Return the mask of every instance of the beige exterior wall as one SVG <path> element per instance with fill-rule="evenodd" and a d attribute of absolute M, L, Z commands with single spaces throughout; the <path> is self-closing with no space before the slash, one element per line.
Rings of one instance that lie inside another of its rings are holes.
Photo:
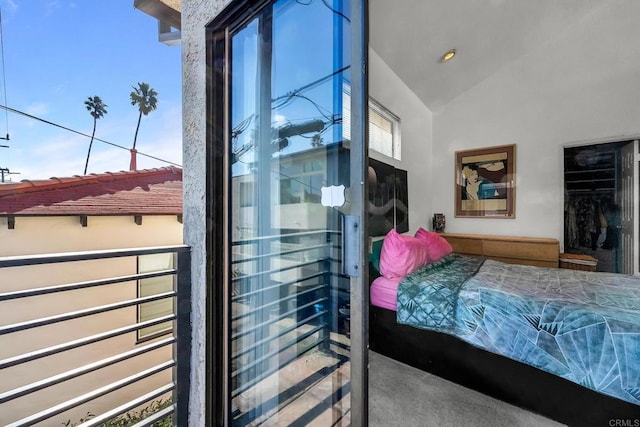
<path fill-rule="evenodd" d="M 136 225 L 133 216 L 103 217 L 88 217 L 88 227 L 82 227 L 77 216 L 59 217 L 17 217 L 14 230 L 8 230 L 6 218 L 0 218 L 0 256 L 9 256 L 182 244 L 182 226 L 174 215 L 161 216 L 144 216 L 142 225 Z M 172 357 L 171 345 L 82 376 L 70 381 L 33 393 L 0 406 L 0 425 L 5 425 L 44 408 L 48 408 L 168 360 Z M 75 320 L 62 322 L 25 331 L 0 336 L 0 360 L 136 323 L 137 316 L 135 306 Z M 135 281 L 124 283 L 4 302 L 0 302 L 0 326 L 136 298 L 137 286 Z M 138 344 L 135 332 L 40 359 L 0 371 L 0 393 L 149 344 L 150 340 Z M 136 273 L 137 261 L 134 256 L 119 259 L 0 269 L 0 293 L 10 291 L 69 283 Z M 69 420 L 76 422 L 88 413 L 99 414 L 171 381 L 170 370 L 86 404 L 75 410 L 63 413 L 41 425 L 59 425 Z"/>
<path fill-rule="evenodd" d="M 142 226 L 135 224 L 133 216 L 88 216 L 88 227 L 82 227 L 78 216 L 41 217 L 15 217 L 15 229 L 11 230 L 7 229 L 7 218 L 0 218 L 0 252 L 0 256 L 6 256 L 91 250 L 151 246 L 182 243 L 182 225 L 177 220 L 177 215 L 143 216 Z"/>

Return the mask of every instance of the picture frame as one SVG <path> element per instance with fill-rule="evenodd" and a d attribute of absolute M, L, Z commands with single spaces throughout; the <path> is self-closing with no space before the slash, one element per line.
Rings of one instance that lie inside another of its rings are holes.
<path fill-rule="evenodd" d="M 395 228 L 398 233 L 409 232 L 408 172 L 385 163 L 374 159 L 369 159 L 368 169 L 369 191 L 367 204 L 368 218 L 368 228 L 370 236 L 385 236 L 390 230 Z"/>
<path fill-rule="evenodd" d="M 455 152 L 455 217 L 500 218 L 515 219 L 515 198 L 516 148 L 515 144 L 468 150 Z"/>

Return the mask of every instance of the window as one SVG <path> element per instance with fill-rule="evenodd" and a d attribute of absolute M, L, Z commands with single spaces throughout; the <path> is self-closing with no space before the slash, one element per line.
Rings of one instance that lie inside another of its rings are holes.
<path fill-rule="evenodd" d="M 399 118 L 394 115 L 372 99 L 369 99 L 369 149 L 376 151 L 382 154 L 399 160 L 401 159 L 400 152 L 399 123 Z"/>
<path fill-rule="evenodd" d="M 239 182 L 240 194 L 240 207 L 249 207 L 254 205 L 253 195 L 254 193 L 254 182 Z"/>
<path fill-rule="evenodd" d="M 397 160 L 401 160 L 400 123 L 400 119 L 376 101 L 369 98 L 368 114 L 369 118 L 369 149 Z M 350 94 L 347 88 L 343 90 L 343 137 L 350 141 Z"/>
<path fill-rule="evenodd" d="M 306 159 L 302 162 L 298 162 L 282 167 L 281 171 L 283 178 L 280 179 L 280 204 L 313 203 L 320 203 L 321 199 L 321 189 L 323 185 L 324 171 L 324 160 L 316 159 Z"/>
<path fill-rule="evenodd" d="M 139 304 L 137 312 L 138 322 L 148 321 L 160 317 L 168 315 L 173 313 L 173 298 L 165 298 L 158 300 Z M 138 297 L 144 297 L 163 293 L 170 292 L 174 289 L 174 275 L 166 275 L 157 277 L 142 279 L 138 280 Z M 160 254 L 144 255 L 138 257 L 138 273 L 146 273 L 173 269 L 175 264 L 174 254 L 170 253 L 162 253 Z M 169 321 L 143 328 L 138 330 L 138 340 L 150 339 L 172 331 L 172 322 Z"/>

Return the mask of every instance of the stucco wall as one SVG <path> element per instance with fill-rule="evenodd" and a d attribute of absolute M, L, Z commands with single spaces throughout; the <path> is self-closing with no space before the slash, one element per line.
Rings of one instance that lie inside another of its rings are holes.
<path fill-rule="evenodd" d="M 58 217 L 16 217 L 15 229 L 7 229 L 7 218 L 0 218 L 0 256 L 10 256 L 181 244 L 182 240 L 182 227 L 175 215 L 167 216 L 144 216 L 142 226 L 135 225 L 133 216 L 111 217 L 88 217 L 88 227 L 81 227 L 78 216 Z M 0 412 L 0 426 L 32 414 L 36 410 L 45 409 L 173 358 L 171 346 L 167 346 L 90 373 L 72 380 L 25 396 L 2 405 Z M 7 325 L 137 298 L 137 285 L 135 281 L 96 287 L 60 293 L 0 302 L 0 325 Z M 0 348 L 0 360 L 130 325 L 137 321 L 136 307 L 129 307 L 78 319 L 56 323 L 2 336 Z M 136 256 L 115 259 L 0 269 L 0 292 L 20 290 L 135 274 L 137 269 Z M 3 369 L 0 393 L 136 348 L 140 345 L 134 332 L 12 367 Z M 70 420 L 75 423 L 88 412 L 100 414 L 171 381 L 171 370 L 162 373 L 81 406 L 77 409 L 63 413 L 44 425 L 60 424 Z"/>
<path fill-rule="evenodd" d="M 640 81 L 640 28 L 636 23 L 640 12 L 640 2 L 625 2 L 606 5 L 601 11 L 567 27 L 565 32 L 541 48 L 517 59 L 499 72 L 463 94 L 441 110 L 433 114 L 433 181 L 427 186 L 432 195 L 433 210 L 446 213 L 448 232 L 474 233 L 563 238 L 563 146 L 604 141 L 621 140 L 640 135 L 640 103 L 637 98 Z M 516 219 L 454 218 L 454 151 L 505 144 L 517 144 L 516 203 Z"/>
<path fill-rule="evenodd" d="M 218 0 L 182 0 L 182 22 L 181 37 L 183 72 L 183 177 L 184 200 L 183 205 L 184 225 L 184 242 L 191 247 L 192 261 L 192 367 L 190 402 L 190 426 L 205 426 L 205 367 L 206 345 L 205 333 L 206 329 L 206 250 L 205 245 L 207 229 L 206 216 L 206 100 L 206 54 L 205 27 L 228 1 Z"/>

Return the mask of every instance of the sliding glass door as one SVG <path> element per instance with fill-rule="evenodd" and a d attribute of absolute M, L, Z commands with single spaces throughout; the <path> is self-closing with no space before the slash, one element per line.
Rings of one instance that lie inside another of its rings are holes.
<path fill-rule="evenodd" d="M 218 305 L 211 309 L 222 312 L 224 339 L 219 367 L 224 371 L 220 392 L 224 399 L 224 422 L 231 425 L 358 425 L 366 423 L 366 316 L 367 300 L 363 285 L 364 257 L 363 211 L 365 107 L 363 7 L 361 1 L 313 0 L 283 0 L 256 3 L 250 12 L 246 1 L 220 24 L 214 23 L 212 61 L 223 61 L 222 76 L 213 83 L 219 86 L 214 92 L 218 122 L 226 130 L 218 143 L 224 143 L 224 154 L 218 158 L 225 171 L 214 178 L 214 187 L 223 189 L 228 226 L 221 238 L 223 246 L 211 249 L 225 252 L 224 291 Z"/>

